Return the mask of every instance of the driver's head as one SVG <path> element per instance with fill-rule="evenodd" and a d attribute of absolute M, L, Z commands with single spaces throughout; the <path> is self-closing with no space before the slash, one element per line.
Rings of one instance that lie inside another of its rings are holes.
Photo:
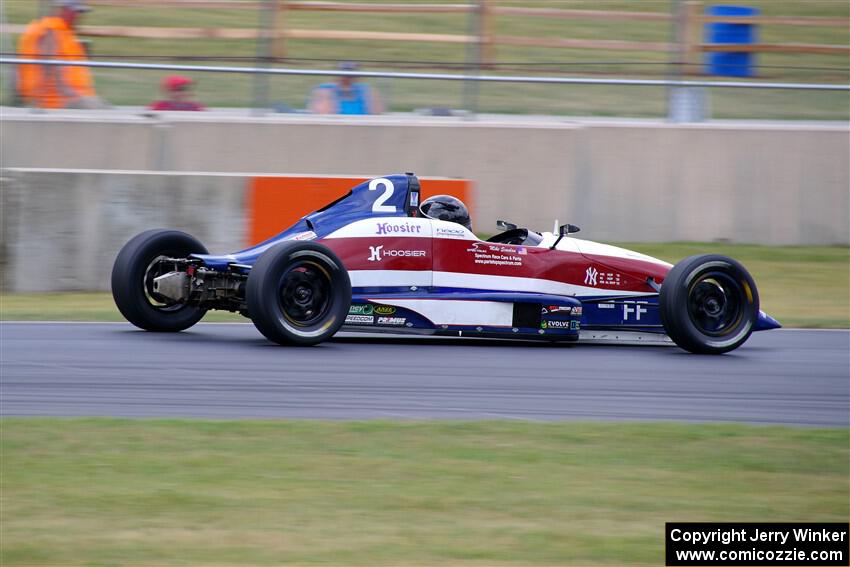
<path fill-rule="evenodd" d="M 419 209 L 424 216 L 434 219 L 448 221 L 457 223 L 471 230 L 471 221 L 468 210 L 464 203 L 457 198 L 447 195 L 437 195 L 424 200 L 421 204 Z"/>

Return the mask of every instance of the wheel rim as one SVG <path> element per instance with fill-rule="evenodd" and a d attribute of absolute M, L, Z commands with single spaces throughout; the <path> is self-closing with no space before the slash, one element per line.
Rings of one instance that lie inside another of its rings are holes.
<path fill-rule="evenodd" d="M 710 336 L 725 336 L 735 331 L 744 317 L 745 307 L 747 303 L 745 290 L 739 282 L 728 274 L 722 272 L 712 271 L 698 277 L 691 284 L 688 295 L 688 314 L 694 325 L 703 333 Z"/>
<path fill-rule="evenodd" d="M 172 269 L 167 269 L 168 264 L 161 262 L 168 257 L 161 255 L 153 259 L 146 269 L 143 278 L 142 284 L 146 301 L 153 308 L 159 311 L 172 312 L 182 309 L 185 305 L 169 299 L 153 290 L 154 279 L 171 271 L 178 270 L 175 264 Z"/>
<path fill-rule="evenodd" d="M 280 282 L 278 295 L 282 314 L 290 324 L 301 327 L 309 327 L 322 320 L 330 309 L 332 301 L 330 274 L 320 265 L 312 261 L 301 261 L 292 265 L 283 275 Z"/>

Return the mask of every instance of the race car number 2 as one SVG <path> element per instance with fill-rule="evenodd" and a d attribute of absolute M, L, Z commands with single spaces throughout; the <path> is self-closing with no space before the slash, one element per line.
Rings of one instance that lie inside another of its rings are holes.
<path fill-rule="evenodd" d="M 391 181 L 385 178 L 377 178 L 370 181 L 368 189 L 371 191 L 376 191 L 382 185 L 385 191 L 380 195 L 377 198 L 373 204 L 372 211 L 376 213 L 395 213 L 397 209 L 395 205 L 385 205 L 384 203 L 391 198 L 394 192 L 394 187 Z"/>

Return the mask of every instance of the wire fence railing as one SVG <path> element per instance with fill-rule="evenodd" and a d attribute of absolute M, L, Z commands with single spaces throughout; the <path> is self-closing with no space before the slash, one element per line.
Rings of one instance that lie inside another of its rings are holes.
<path fill-rule="evenodd" d="M 426 73 L 358 70 L 353 71 L 244 66 L 220 66 L 153 63 L 138 63 L 123 61 L 73 61 L 50 59 L 29 59 L 13 57 L 0 57 L 0 65 L 31 64 L 58 66 L 81 66 L 95 68 L 107 68 L 193 72 L 316 76 L 335 77 L 346 76 L 362 78 L 410 79 L 425 80 L 553 84 L 688 87 L 774 89 L 795 90 L 850 91 L 850 85 L 819 83 L 812 83 L 678 79 L 632 79 L 612 78 L 531 76 L 453 73 Z"/>
<path fill-rule="evenodd" d="M 707 115 L 704 89 L 747 89 L 801 91 L 850 92 L 850 84 L 690 79 L 642 79 L 603 77 L 508 75 L 469 73 L 374 71 L 364 70 L 350 71 L 319 69 L 241 66 L 153 63 L 122 61 L 75 61 L 0 56 L 0 65 L 23 65 L 32 64 L 54 66 L 83 66 L 92 68 L 199 73 L 242 74 L 253 75 L 257 81 L 266 76 L 282 76 L 349 77 L 403 80 L 447 81 L 462 82 L 466 85 L 487 83 L 506 84 L 576 85 L 602 85 L 625 87 L 663 87 L 669 90 L 667 117 L 674 121 L 692 121 L 704 119 Z M 253 108 L 261 111 L 270 107 L 262 82 L 256 82 Z M 465 90 L 463 109 L 469 114 L 475 114 L 478 106 L 476 98 L 477 90 Z"/>
<path fill-rule="evenodd" d="M 671 64 L 667 61 L 603 60 L 562 61 L 555 60 L 541 61 L 516 61 L 507 59 L 494 62 L 488 65 L 487 69 L 493 71 L 518 69 L 549 70 L 601 67 L 641 67 L 659 69 L 663 72 Z M 107 52 L 98 52 L 96 57 L 111 61 L 131 61 L 135 60 L 205 62 L 256 62 L 258 58 L 254 56 L 227 55 L 155 54 Z M 374 59 L 361 57 L 356 60 L 360 65 L 410 69 L 428 68 L 464 69 L 469 67 L 469 63 L 461 61 L 434 60 L 420 59 L 416 60 L 398 59 Z M 785 65 L 748 63 L 747 67 L 756 70 L 795 71 L 824 71 L 844 74 L 850 80 L 850 63 L 842 66 Z M 336 66 L 339 62 L 339 57 L 267 57 L 263 56 L 261 60 L 275 64 L 286 64 L 294 66 L 324 64 Z M 9 58 L 15 57 L 30 58 L 40 57 L 40 54 L 29 54 L 10 51 L 0 51 L 0 57 Z M 705 66 L 704 62 L 683 64 L 697 69 Z"/>

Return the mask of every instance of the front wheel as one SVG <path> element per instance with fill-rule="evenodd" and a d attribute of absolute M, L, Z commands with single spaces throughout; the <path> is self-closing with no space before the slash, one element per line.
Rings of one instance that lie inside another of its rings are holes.
<path fill-rule="evenodd" d="M 754 328 L 759 314 L 759 298 L 754 280 L 740 263 L 726 256 L 708 254 L 692 256 L 681 261 L 670 270 L 661 287 L 659 300 L 662 323 L 668 335 L 678 346 L 693 353 L 710 354 L 720 354 L 736 349 L 748 339 Z"/>
<path fill-rule="evenodd" d="M 129 322 L 142 329 L 159 332 L 176 332 L 191 327 L 203 317 L 206 311 L 201 308 L 173 301 L 156 293 L 154 289 L 154 279 L 168 272 L 170 266 L 160 261 L 165 258 L 184 258 L 194 253 L 206 254 L 207 250 L 197 239 L 183 232 L 172 230 L 154 229 L 142 233 L 134 237 L 121 249 L 114 263 L 111 278 L 112 294 L 118 309 Z"/>
<path fill-rule="evenodd" d="M 271 341 L 284 345 L 315 345 L 333 336 L 343 324 L 351 303 L 351 286 L 348 274 L 339 258 L 328 248 L 316 242 L 283 242 L 263 253 L 252 268 L 247 281 L 246 298 L 249 315 L 260 332 Z"/>

